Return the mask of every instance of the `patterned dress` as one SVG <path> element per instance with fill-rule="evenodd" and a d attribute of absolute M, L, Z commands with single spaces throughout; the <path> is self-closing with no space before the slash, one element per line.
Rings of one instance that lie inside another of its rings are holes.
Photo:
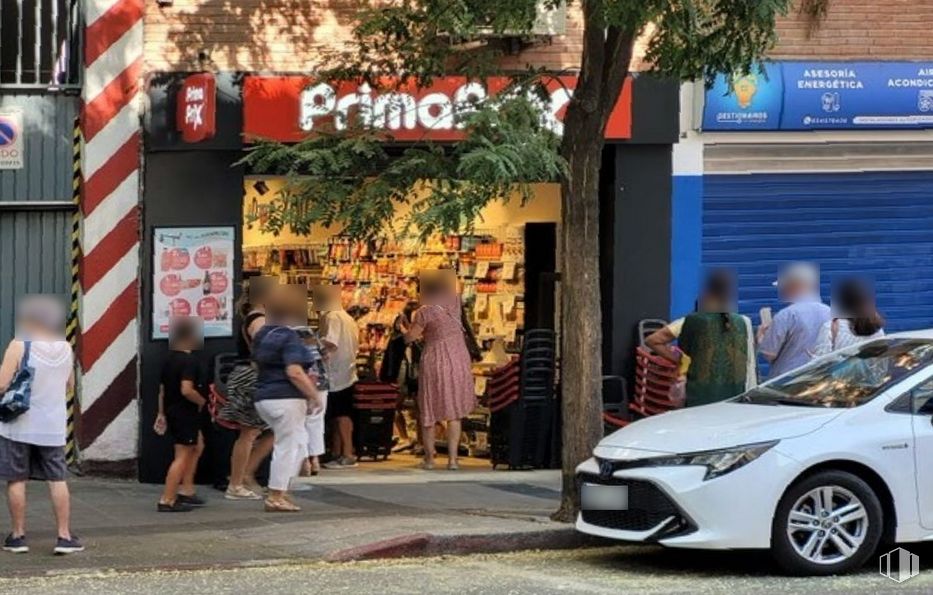
<path fill-rule="evenodd" d="M 686 407 L 713 403 L 736 396 L 747 390 L 749 329 L 744 318 L 736 314 L 694 313 L 686 317 L 679 338 L 679 346 L 692 360 L 687 374 L 686 391 Z M 728 326 L 723 325 L 727 320 Z"/>
<path fill-rule="evenodd" d="M 420 373 L 418 389 L 418 402 L 420 410 L 420 421 L 425 426 L 430 426 L 440 421 L 460 420 L 468 415 L 476 405 L 470 355 L 466 346 L 460 313 L 460 299 L 456 295 L 436 300 L 434 304 L 422 306 L 414 315 L 413 328 L 423 331 L 424 345 L 420 362 Z"/>

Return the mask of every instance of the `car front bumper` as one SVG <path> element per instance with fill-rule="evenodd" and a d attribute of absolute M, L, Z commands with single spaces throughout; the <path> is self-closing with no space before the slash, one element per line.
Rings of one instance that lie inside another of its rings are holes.
<path fill-rule="evenodd" d="M 577 490 L 583 481 L 629 486 L 629 509 L 625 511 L 583 511 L 578 516 L 576 527 L 580 532 L 612 539 L 640 542 L 655 542 L 666 546 L 709 549 L 769 548 L 770 544 L 772 520 L 777 503 L 787 486 L 801 470 L 798 463 L 772 449 L 744 467 L 716 478 L 704 480 L 706 468 L 699 466 L 641 467 L 616 470 L 610 478 L 600 477 L 598 462 L 592 458 L 577 467 Z"/>

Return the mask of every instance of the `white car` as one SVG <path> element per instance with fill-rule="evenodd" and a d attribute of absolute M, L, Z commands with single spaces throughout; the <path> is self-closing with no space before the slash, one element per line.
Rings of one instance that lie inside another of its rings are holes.
<path fill-rule="evenodd" d="M 886 337 L 833 353 L 726 402 L 670 412 L 640 420 L 601 440 L 592 457 L 576 468 L 582 507 L 576 526 L 581 532 L 621 540 L 657 543 L 672 547 L 716 549 L 769 548 L 780 565 L 794 574 L 837 574 L 861 567 L 883 543 L 933 540 L 933 330 Z"/>

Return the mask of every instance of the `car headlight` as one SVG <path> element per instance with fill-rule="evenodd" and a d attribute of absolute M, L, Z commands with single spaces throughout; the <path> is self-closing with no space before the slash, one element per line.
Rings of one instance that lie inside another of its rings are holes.
<path fill-rule="evenodd" d="M 662 457 L 650 460 L 650 466 L 656 466 L 703 465 L 707 470 L 704 480 L 712 479 L 731 472 L 753 461 L 776 445 L 779 441 L 765 442 L 708 451 L 681 454 L 668 457 Z"/>

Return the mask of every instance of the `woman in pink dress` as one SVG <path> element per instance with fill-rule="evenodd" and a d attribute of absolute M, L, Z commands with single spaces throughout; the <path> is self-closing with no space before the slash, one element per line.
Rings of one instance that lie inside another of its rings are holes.
<path fill-rule="evenodd" d="M 461 318 L 461 305 L 454 283 L 439 277 L 435 279 L 423 279 L 421 286 L 422 305 L 415 313 L 411 325 L 404 330 L 407 343 L 423 338 L 424 346 L 420 363 L 420 373 L 417 399 L 420 410 L 420 422 L 422 426 L 425 455 L 421 468 L 433 470 L 435 453 L 435 427 L 438 422 L 447 422 L 446 432 L 448 447 L 448 470 L 458 470 L 458 448 L 461 432 L 461 420 L 474 409 L 476 402 L 470 355 L 466 345 Z"/>

